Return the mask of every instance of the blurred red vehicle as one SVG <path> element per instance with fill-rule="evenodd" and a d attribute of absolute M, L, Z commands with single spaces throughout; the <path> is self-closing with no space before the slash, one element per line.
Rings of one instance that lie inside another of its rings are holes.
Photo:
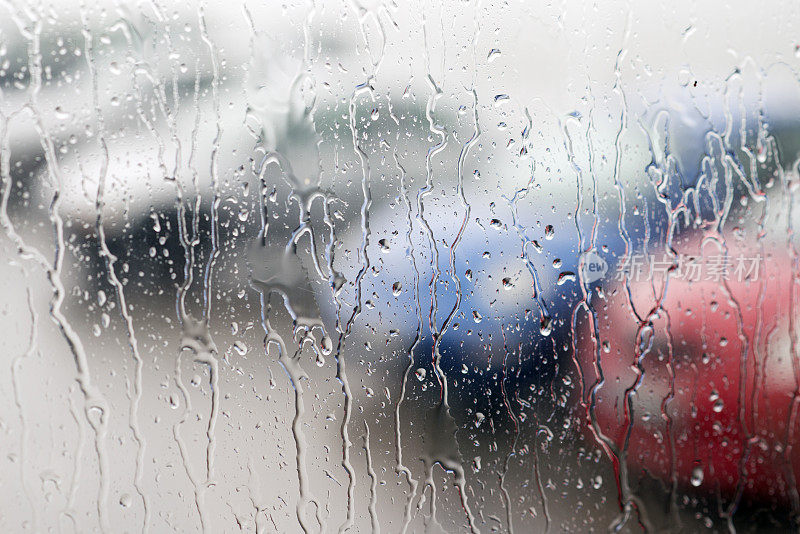
<path fill-rule="evenodd" d="M 576 362 L 583 376 L 583 405 L 589 430 L 613 458 L 628 485 L 647 475 L 681 492 L 716 496 L 733 510 L 743 500 L 798 509 L 798 481 L 800 477 L 800 361 L 798 357 L 798 290 L 796 261 L 789 245 L 765 242 L 732 244 L 708 238 L 701 242 L 693 238 L 675 254 L 653 256 L 643 261 L 629 263 L 628 274 L 609 273 L 600 285 L 591 285 L 589 304 L 576 311 Z"/>

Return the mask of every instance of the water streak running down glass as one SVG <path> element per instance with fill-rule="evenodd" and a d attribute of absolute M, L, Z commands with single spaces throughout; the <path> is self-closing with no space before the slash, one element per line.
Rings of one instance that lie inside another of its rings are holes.
<path fill-rule="evenodd" d="M 0 10 L 0 532 L 791 532 L 800 529 L 800 218 L 800 6 L 795 2 L 668 3 L 372 0 L 79 2 L 4 0 Z"/>

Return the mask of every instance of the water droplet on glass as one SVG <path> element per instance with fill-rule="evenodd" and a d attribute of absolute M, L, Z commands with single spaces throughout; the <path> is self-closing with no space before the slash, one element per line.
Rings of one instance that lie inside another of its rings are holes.
<path fill-rule="evenodd" d="M 553 325 L 552 318 L 548 316 L 542 316 L 540 323 L 540 331 L 541 335 L 545 336 L 549 336 L 552 332 L 552 327 Z"/>
<path fill-rule="evenodd" d="M 702 484 L 704 477 L 704 472 L 701 466 L 697 466 L 693 468 L 690 481 L 692 486 L 698 487 Z"/>

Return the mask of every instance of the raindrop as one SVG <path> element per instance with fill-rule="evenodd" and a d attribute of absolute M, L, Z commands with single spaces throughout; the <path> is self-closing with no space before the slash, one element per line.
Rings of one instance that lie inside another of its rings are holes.
<path fill-rule="evenodd" d="M 479 428 L 484 421 L 485 419 L 485 415 L 481 412 L 477 412 L 475 415 L 475 428 Z"/>
<path fill-rule="evenodd" d="M 695 466 L 692 471 L 691 478 L 691 485 L 695 487 L 699 487 L 703 482 L 704 476 L 704 472 L 701 466 Z"/>
<path fill-rule="evenodd" d="M 551 317 L 543 315 L 540 321 L 540 331 L 541 335 L 545 336 L 549 336 L 552 332 L 553 322 Z"/>
<path fill-rule="evenodd" d="M 567 282 L 572 282 L 576 280 L 576 276 L 575 273 L 568 271 L 560 273 L 557 281 L 557 285 L 562 285 Z"/>
<path fill-rule="evenodd" d="M 509 100 L 509 96 L 506 94 L 496 94 L 494 98 L 494 103 L 495 107 L 498 107 Z"/>
<path fill-rule="evenodd" d="M 398 296 L 401 294 L 402 290 L 402 285 L 399 281 L 394 283 L 392 286 L 392 292 L 394 296 Z"/>

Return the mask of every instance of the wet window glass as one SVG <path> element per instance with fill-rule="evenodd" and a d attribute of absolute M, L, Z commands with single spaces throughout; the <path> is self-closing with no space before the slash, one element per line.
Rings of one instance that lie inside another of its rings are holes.
<path fill-rule="evenodd" d="M 800 525 L 800 254 L 796 227 L 800 226 L 800 38 L 796 3 L 706 3 L 425 1 L 410 3 L 372 0 L 76 2 L 7 0 L 0 13 L 0 531 L 23 532 L 787 532 Z"/>

